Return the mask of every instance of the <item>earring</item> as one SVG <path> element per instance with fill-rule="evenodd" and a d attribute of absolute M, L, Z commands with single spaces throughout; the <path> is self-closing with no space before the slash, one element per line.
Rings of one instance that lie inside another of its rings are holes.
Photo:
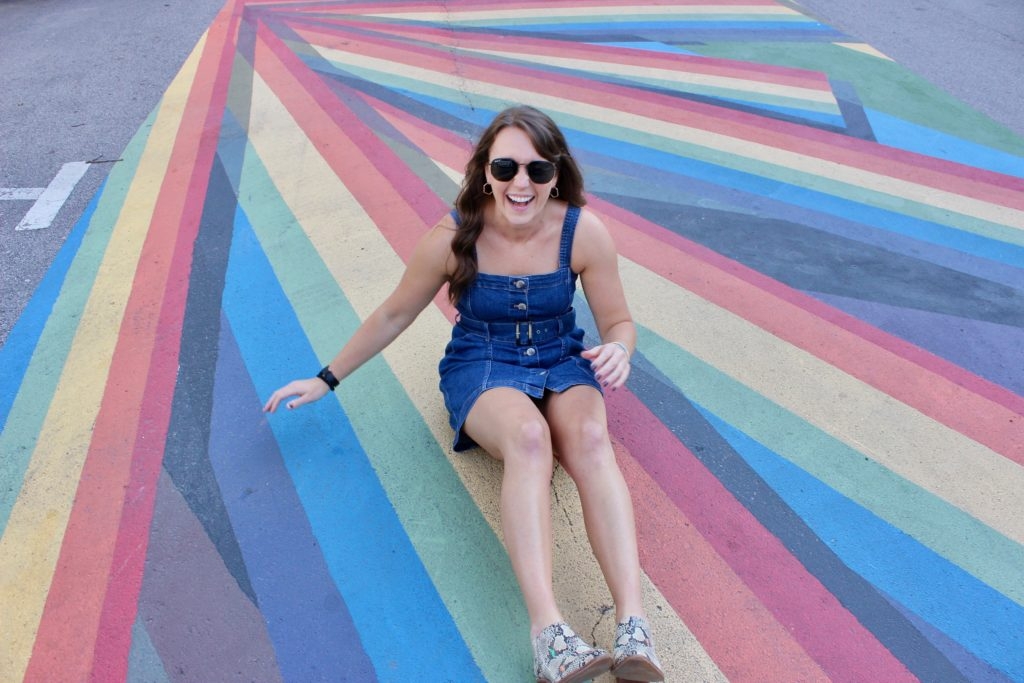
<path fill-rule="evenodd" d="M 489 196 L 493 194 L 492 186 L 488 183 L 484 183 L 482 190 L 483 194 Z"/>
<path fill-rule="evenodd" d="M 556 186 L 551 189 L 550 193 L 549 193 L 551 198 L 557 198 L 560 196 L 560 192 L 558 187 Z"/>

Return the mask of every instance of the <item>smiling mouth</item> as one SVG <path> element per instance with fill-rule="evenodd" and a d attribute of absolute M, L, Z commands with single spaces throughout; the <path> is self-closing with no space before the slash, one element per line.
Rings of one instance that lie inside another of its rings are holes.
<path fill-rule="evenodd" d="M 513 206 L 518 207 L 525 207 L 533 200 L 533 196 L 520 196 L 506 195 L 506 197 Z"/>

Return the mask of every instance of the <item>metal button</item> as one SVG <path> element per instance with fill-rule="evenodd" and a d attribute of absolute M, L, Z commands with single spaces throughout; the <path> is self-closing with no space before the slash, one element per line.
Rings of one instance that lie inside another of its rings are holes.
<path fill-rule="evenodd" d="M 527 308 L 527 304 L 523 302 L 519 302 L 521 303 L 516 304 L 515 308 L 521 311 L 525 311 Z"/>
<path fill-rule="evenodd" d="M 514 286 L 518 289 L 522 289 L 526 285 L 525 281 L 521 280 L 518 280 L 514 282 Z"/>
<path fill-rule="evenodd" d="M 532 347 L 529 347 L 524 353 L 528 356 L 534 356 L 536 353 L 536 349 Z"/>

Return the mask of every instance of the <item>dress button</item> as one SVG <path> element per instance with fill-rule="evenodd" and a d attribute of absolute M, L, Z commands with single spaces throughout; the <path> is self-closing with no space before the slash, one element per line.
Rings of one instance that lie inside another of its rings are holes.
<path fill-rule="evenodd" d="M 527 308 L 527 304 L 525 303 L 521 302 L 517 304 L 516 303 L 516 308 L 521 311 L 525 311 Z"/>
<path fill-rule="evenodd" d="M 525 352 L 527 356 L 534 356 L 536 353 L 536 349 L 532 347 L 529 347 Z"/>
<path fill-rule="evenodd" d="M 522 280 L 518 280 L 514 282 L 514 286 L 518 289 L 522 289 L 525 285 L 525 281 Z"/>

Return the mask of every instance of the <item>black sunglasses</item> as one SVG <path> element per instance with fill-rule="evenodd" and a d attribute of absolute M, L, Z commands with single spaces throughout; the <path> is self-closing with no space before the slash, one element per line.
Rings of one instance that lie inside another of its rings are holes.
<path fill-rule="evenodd" d="M 556 167 L 553 162 L 545 160 L 536 160 L 526 164 L 527 173 L 531 182 L 541 184 L 549 182 L 555 175 Z M 503 182 L 513 179 L 518 172 L 520 164 L 511 158 L 498 158 L 490 161 L 491 173 L 495 180 Z"/>

